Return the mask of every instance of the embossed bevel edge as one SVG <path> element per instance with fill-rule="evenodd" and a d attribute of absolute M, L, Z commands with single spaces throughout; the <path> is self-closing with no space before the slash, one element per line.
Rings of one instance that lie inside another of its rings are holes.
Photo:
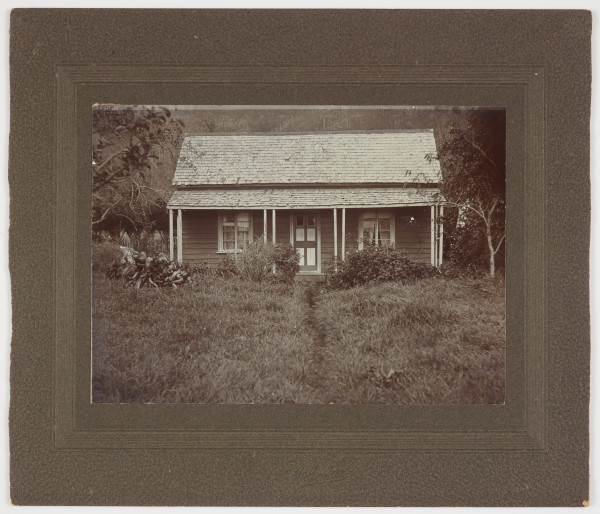
<path fill-rule="evenodd" d="M 54 285 L 56 312 L 55 349 L 53 364 L 53 444 L 56 449 L 229 449 L 250 450 L 254 449 L 364 451 L 499 451 L 514 450 L 547 451 L 546 369 L 547 357 L 545 342 L 547 312 L 545 246 L 546 239 L 545 214 L 546 183 L 544 179 L 545 135 L 545 68 L 540 65 L 455 66 L 446 65 L 317 66 L 311 67 L 283 66 L 238 67 L 194 66 L 56 65 L 55 141 L 55 270 Z M 450 432 L 292 430 L 218 431 L 165 430 L 161 431 L 123 430 L 78 430 L 74 429 L 75 407 L 75 266 L 76 174 L 77 164 L 76 103 L 77 85 L 84 83 L 89 85 L 150 83 L 173 84 L 239 84 L 244 83 L 274 85 L 290 83 L 361 85 L 374 84 L 430 84 L 438 86 L 464 84 L 520 84 L 525 86 L 525 198 L 537 198 L 535 206 L 525 203 L 525 333 L 525 367 L 526 375 L 525 428 L 521 431 Z M 530 364 L 542 361 L 541 369 Z"/>

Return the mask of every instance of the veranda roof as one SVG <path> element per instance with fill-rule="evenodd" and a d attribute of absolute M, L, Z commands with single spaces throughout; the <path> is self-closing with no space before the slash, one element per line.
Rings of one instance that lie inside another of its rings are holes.
<path fill-rule="evenodd" d="M 378 187 L 334 188 L 270 188 L 182 190 L 175 191 L 168 204 L 168 208 L 197 209 L 308 209 L 340 207 L 354 208 L 375 207 L 387 207 L 417 205 L 430 205 L 436 202 L 440 190 L 436 187 Z"/>
<path fill-rule="evenodd" d="M 185 135 L 173 180 L 174 186 L 233 185 L 263 185 L 386 184 L 434 184 L 440 181 L 440 165 L 435 158 L 436 146 L 433 130 L 429 129 L 418 130 L 341 132 L 217 134 Z"/>

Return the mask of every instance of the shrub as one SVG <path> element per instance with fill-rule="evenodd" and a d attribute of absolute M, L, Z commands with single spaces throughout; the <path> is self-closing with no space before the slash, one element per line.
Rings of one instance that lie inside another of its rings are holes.
<path fill-rule="evenodd" d="M 203 264 L 198 264 L 182 263 L 178 268 L 183 271 L 187 274 L 188 282 L 192 284 L 196 284 L 200 282 L 203 277 L 211 274 L 211 270 L 206 262 L 201 263 Z"/>
<path fill-rule="evenodd" d="M 471 211 L 467 210 L 461 214 L 461 223 L 457 224 L 457 209 L 448 209 L 443 218 L 444 226 L 444 259 L 447 270 L 454 277 L 481 277 L 489 273 L 489 251 L 485 235 L 485 226 L 482 219 Z M 503 268 L 505 260 L 505 245 L 503 244 L 495 256 L 496 270 Z"/>
<path fill-rule="evenodd" d="M 389 246 L 367 246 L 362 250 L 349 254 L 344 262 L 338 262 L 338 270 L 328 276 L 328 284 L 334 289 L 342 289 L 374 282 L 396 281 L 404 283 L 437 275 L 437 269 L 425 263 L 417 261 L 411 261 L 404 252 Z"/>
<path fill-rule="evenodd" d="M 266 280 L 288 282 L 292 282 L 299 269 L 299 255 L 290 245 L 272 243 L 257 239 L 245 247 L 243 251 L 233 256 L 228 255 L 219 262 L 217 269 L 217 274 L 224 276 L 236 275 L 249 280 L 261 282 Z M 275 273 L 272 272 L 275 265 Z"/>
<path fill-rule="evenodd" d="M 273 244 L 273 260 L 275 264 L 275 273 L 273 276 L 275 280 L 291 283 L 300 269 L 299 262 L 299 254 L 291 245 L 279 244 Z"/>
<path fill-rule="evenodd" d="M 202 264 L 197 264 L 183 263 L 179 265 L 179 269 L 181 269 L 190 275 L 207 275 L 210 273 L 210 269 L 207 263 L 203 262 Z"/>
<path fill-rule="evenodd" d="M 94 241 L 92 248 L 92 267 L 93 271 L 103 271 L 110 267 L 115 261 L 120 262 L 121 254 L 120 248 L 118 244 L 107 239 L 104 239 L 100 242 Z"/>
<path fill-rule="evenodd" d="M 479 266 L 470 262 L 466 264 L 462 263 L 457 264 L 455 261 L 444 262 L 440 268 L 441 273 L 445 278 L 452 279 L 482 279 L 489 276 L 489 263 L 488 267 L 484 266 Z"/>
<path fill-rule="evenodd" d="M 235 260 L 232 255 L 227 255 L 222 257 L 218 263 L 215 271 L 217 275 L 224 277 L 228 277 L 230 276 L 237 275 L 237 269 Z"/>
<path fill-rule="evenodd" d="M 271 272 L 271 267 L 274 261 L 274 249 L 272 243 L 267 243 L 257 238 L 256 240 L 246 245 L 243 251 L 236 255 L 235 262 L 237 269 L 237 273 L 243 278 L 258 282 L 264 281 Z"/>

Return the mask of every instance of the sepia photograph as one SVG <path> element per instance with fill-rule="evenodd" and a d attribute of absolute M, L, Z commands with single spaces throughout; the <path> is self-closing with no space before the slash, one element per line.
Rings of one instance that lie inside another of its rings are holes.
<path fill-rule="evenodd" d="M 91 403 L 344 404 L 503 404 L 505 399 L 506 355 L 505 248 L 506 109 L 497 106 L 210 106 L 97 104 L 92 107 L 92 375 Z"/>
<path fill-rule="evenodd" d="M 590 440 L 594 419 L 594 353 L 590 361 L 590 263 L 594 263 L 593 179 L 593 154 L 592 40 L 593 12 L 574 9 L 327 9 L 176 8 L 13 9 L 10 13 L 9 95 L 7 224 L 10 295 L 7 353 L 7 505 L 257 507 L 401 507 L 405 508 L 594 506 Z"/>

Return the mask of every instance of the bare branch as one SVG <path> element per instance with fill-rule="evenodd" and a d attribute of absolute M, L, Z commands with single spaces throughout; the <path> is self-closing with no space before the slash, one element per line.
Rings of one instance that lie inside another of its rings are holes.
<path fill-rule="evenodd" d="M 117 168 L 114 172 L 108 175 L 102 180 L 93 180 L 93 190 L 99 190 L 104 186 L 114 181 L 119 180 L 118 176 L 123 170 Z"/>
<path fill-rule="evenodd" d="M 137 225 L 132 219 L 125 215 L 121 213 L 116 212 L 115 215 L 125 218 L 130 221 L 133 226 L 135 231 L 137 231 Z"/>
<path fill-rule="evenodd" d="M 487 161 L 491 163 L 494 168 L 497 169 L 497 165 L 496 164 L 485 152 L 481 147 L 477 145 L 473 139 L 469 139 L 465 136 L 463 136 L 464 140 L 466 141 L 482 155 Z"/>
<path fill-rule="evenodd" d="M 482 203 L 480 199 L 477 199 L 476 205 L 476 209 L 479 215 L 484 218 L 484 221 L 485 219 L 487 224 L 487 221 L 485 217 L 485 213 L 483 208 Z"/>
<path fill-rule="evenodd" d="M 503 234 L 498 243 L 494 251 L 494 254 L 498 252 L 499 249 L 502 244 L 502 243 L 505 239 L 506 235 L 504 234 Z"/>
<path fill-rule="evenodd" d="M 120 200 L 116 200 L 118 201 L 112 203 L 105 211 L 101 217 L 101 218 L 95 221 L 92 221 L 92 225 L 97 224 L 103 221 L 106 217 L 112 208 L 119 203 Z"/>
<path fill-rule="evenodd" d="M 498 198 L 494 196 L 494 200 L 492 205 L 489 211 L 487 219 L 487 223 L 490 224 L 491 224 L 491 218 L 496 208 L 498 202 Z"/>
<path fill-rule="evenodd" d="M 474 212 L 479 216 L 487 223 L 487 220 L 483 212 L 473 207 L 467 203 L 459 203 L 448 201 L 444 201 L 445 204 L 448 205 L 454 206 L 458 208 L 466 208 Z"/>
<path fill-rule="evenodd" d="M 157 189 L 147 185 L 142 184 L 138 184 L 134 179 L 131 179 L 136 185 L 140 190 L 143 189 L 147 189 L 155 193 L 161 193 L 168 194 L 168 192 L 164 190 L 160 189 Z"/>
<path fill-rule="evenodd" d="M 100 219 L 96 220 L 97 221 L 92 221 L 92 225 L 98 224 L 104 220 L 110 211 L 114 204 L 110 206 L 109 206 L 103 214 Z"/>
<path fill-rule="evenodd" d="M 95 170 L 96 171 L 100 170 L 102 168 L 109 162 L 118 155 L 125 152 L 125 149 L 121 149 L 112 155 L 107 158 L 101 163 L 96 165 Z"/>

